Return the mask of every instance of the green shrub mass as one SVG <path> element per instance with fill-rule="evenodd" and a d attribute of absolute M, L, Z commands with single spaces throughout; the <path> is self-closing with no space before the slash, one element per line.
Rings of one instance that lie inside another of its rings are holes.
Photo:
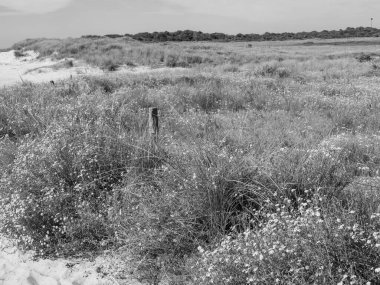
<path fill-rule="evenodd" d="M 140 44 L 114 36 L 107 38 L 93 38 L 66 40 L 31 40 L 18 44 L 19 50 L 36 49 L 43 56 L 74 57 L 101 66 L 130 64 L 155 66 L 164 63 L 165 68 L 146 73 L 106 73 L 101 76 L 82 76 L 52 84 L 25 83 L 0 89 L 0 233 L 16 240 L 21 248 L 35 250 L 37 255 L 75 255 L 112 249 L 132 251 L 136 267 L 135 274 L 153 284 L 164 278 L 175 284 L 380 284 L 380 185 L 380 121 L 379 78 L 375 69 L 379 61 L 375 45 L 347 45 L 342 52 L 340 46 L 298 46 L 287 43 L 260 44 L 232 43 Z M 153 141 L 147 130 L 148 117 L 147 110 L 158 106 L 160 129 L 157 143 Z M 107 57 L 116 59 L 107 63 Z"/>
<path fill-rule="evenodd" d="M 267 32 L 263 34 L 243 34 L 239 33 L 235 35 L 230 35 L 222 33 L 204 33 L 200 31 L 195 31 L 187 30 L 171 32 L 166 31 L 164 32 L 155 32 L 151 33 L 145 32 L 132 35 L 128 34 L 124 35 L 105 35 L 106 38 L 118 38 L 129 37 L 139 41 L 148 42 L 162 42 L 173 41 L 177 42 L 188 41 L 222 41 L 226 42 L 235 41 L 279 41 L 290 40 L 313 39 L 317 38 L 324 39 L 352 38 L 355 37 L 379 37 L 380 33 L 380 29 L 369 27 L 359 27 L 355 28 L 349 27 L 343 30 L 330 30 L 290 33 L 291 32 L 279 33 L 271 33 Z M 93 36 L 89 35 L 84 38 L 101 38 L 101 36 Z"/>

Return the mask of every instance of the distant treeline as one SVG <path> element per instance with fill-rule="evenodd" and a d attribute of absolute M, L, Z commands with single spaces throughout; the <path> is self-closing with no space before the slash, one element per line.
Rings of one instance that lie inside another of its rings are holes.
<path fill-rule="evenodd" d="M 119 35 L 120 34 L 111 34 L 103 36 L 91 35 L 82 36 L 85 38 L 100 38 L 104 37 L 113 38 L 129 37 L 135 40 L 146 42 L 189 41 L 273 41 L 296 40 L 319 38 L 324 39 L 349 38 L 354 37 L 380 37 L 380 29 L 368 27 L 361 27 L 353 28 L 349 27 L 344 30 L 333 30 L 329 31 L 325 30 L 319 32 L 315 31 L 309 32 L 287 33 L 275 33 L 253 34 L 242 34 L 230 35 L 222 33 L 204 33 L 200 31 L 194 31 L 188 30 L 172 32 L 164 31 L 166 32 L 155 32 L 151 33 L 145 32 L 144 33 Z"/>

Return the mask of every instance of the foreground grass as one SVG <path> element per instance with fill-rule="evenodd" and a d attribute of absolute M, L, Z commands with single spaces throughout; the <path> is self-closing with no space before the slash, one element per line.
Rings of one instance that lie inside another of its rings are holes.
<path fill-rule="evenodd" d="M 127 247 L 135 252 L 137 275 L 155 285 L 163 276 L 177 283 L 212 284 L 351 284 L 379 283 L 380 271 L 378 207 L 380 203 L 377 182 L 380 164 L 380 125 L 376 47 L 351 47 L 342 52 L 339 47 L 266 46 L 262 44 L 249 48 L 242 43 L 227 45 L 200 43 L 164 47 L 167 54 L 179 51 L 210 59 L 195 64 L 192 69 L 143 75 L 109 75 L 101 77 L 85 77 L 59 83 L 55 86 L 26 84 L 0 90 L 0 112 L 1 228 L 3 233 L 18 240 L 21 247 L 34 249 L 41 255 L 71 255 L 75 253 Z M 161 128 L 158 146 L 152 145 L 146 135 L 146 109 L 152 106 L 159 107 Z M 156 64 L 155 52 L 163 46 L 155 45 L 134 46 L 130 49 L 153 49 L 143 64 Z M 35 43 L 39 52 L 52 44 L 51 54 L 63 43 L 42 41 L 21 46 L 31 48 Z M 360 52 L 371 54 L 369 61 L 361 61 Z M 124 63 L 132 58 L 124 54 L 121 58 Z M 98 48 L 100 43 L 88 42 Z"/>

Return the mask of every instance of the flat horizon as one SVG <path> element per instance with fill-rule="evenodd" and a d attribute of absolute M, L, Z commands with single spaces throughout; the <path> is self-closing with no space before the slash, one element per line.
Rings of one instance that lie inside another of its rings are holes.
<path fill-rule="evenodd" d="M 89 34 L 76 36 L 58 37 L 40 37 L 30 38 L 28 37 L 17 41 L 8 46 L 4 46 L 4 47 L 0 46 L 0 49 L 6 50 L 11 48 L 16 43 L 24 40 L 41 38 L 52 39 L 64 39 L 77 38 L 85 36 L 101 36 L 99 37 L 110 35 L 120 35 L 124 36 L 130 33 L 119 33 L 121 34 L 113 33 L 109 33 L 107 34 Z M 271 33 L 281 34 L 284 33 L 299 33 L 303 32 L 307 33 L 314 32 L 315 30 L 311 31 L 297 31 L 275 32 L 268 32 Z M 166 31 L 142 31 L 144 32 L 140 32 L 138 33 L 143 33 L 166 32 Z M 199 32 L 212 34 L 213 33 L 222 33 L 224 32 L 213 31 L 215 32 L 207 32 L 201 31 Z M 179 30 L 167 31 L 168 32 L 172 33 L 178 31 L 182 31 L 189 30 L 191 29 L 185 29 L 183 30 Z M 347 27 L 342 29 L 343 31 L 347 28 L 360 28 L 358 27 Z M 239 33 L 231 34 L 223 33 L 227 35 L 236 35 Z M 326 31 L 340 30 L 338 29 L 330 29 Z M 346 38 L 335 38 L 338 39 L 348 39 Z M 254 33 L 244 33 L 247 34 L 256 34 Z M 137 33 L 133 33 L 135 34 L 129 34 L 131 35 L 139 34 Z M 370 38 L 368 37 L 359 37 L 362 38 Z M 349 37 L 349 39 L 353 39 L 353 37 Z M 264 34 L 266 33 L 260 33 L 260 35 Z M 362 27 L 365 28 L 371 28 L 369 27 Z M 315 31 L 317 32 L 321 32 L 322 31 Z M 374 27 L 372 27 L 376 29 L 378 28 Z M 301 39 L 304 40 L 308 40 L 306 39 Z"/>
<path fill-rule="evenodd" d="M 9 27 L 0 30 L 0 48 L 8 48 L 13 44 L 27 38 L 58 38 L 77 37 L 90 34 L 102 35 L 109 34 L 135 34 L 141 32 L 189 30 L 202 31 L 206 33 L 219 32 L 227 34 L 235 34 L 239 33 L 248 34 L 252 33 L 256 34 L 310 31 L 335 30 L 344 29 L 348 27 L 370 26 L 372 17 L 380 10 L 380 2 L 375 0 L 364 0 L 359 2 L 354 0 L 312 0 L 308 1 L 300 0 L 233 0 L 210 0 L 206 2 L 199 0 L 54 0 L 0 0 L 0 23 L 2 27 Z M 376 27 L 376 17 L 372 23 Z"/>

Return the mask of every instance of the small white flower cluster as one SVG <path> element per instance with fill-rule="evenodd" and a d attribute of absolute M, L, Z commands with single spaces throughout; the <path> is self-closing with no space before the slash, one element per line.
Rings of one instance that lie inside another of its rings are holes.
<path fill-rule="evenodd" d="M 263 222 L 256 228 L 252 228 L 237 236 L 228 236 L 215 248 L 211 250 L 206 250 L 199 248 L 200 257 L 194 262 L 193 268 L 198 273 L 194 280 L 200 284 L 278 284 L 280 279 L 282 284 L 334 284 L 362 284 L 369 281 L 380 280 L 380 275 L 373 278 L 373 273 L 380 273 L 380 268 L 373 267 L 380 264 L 380 252 L 377 244 L 379 240 L 380 234 L 358 224 L 355 220 L 356 211 L 350 210 L 337 216 L 319 207 L 320 197 L 314 199 L 306 200 L 298 199 L 298 210 L 290 210 L 284 201 L 283 205 L 278 204 L 276 211 L 265 214 Z M 368 267 L 364 272 L 360 272 L 361 263 Z"/>

